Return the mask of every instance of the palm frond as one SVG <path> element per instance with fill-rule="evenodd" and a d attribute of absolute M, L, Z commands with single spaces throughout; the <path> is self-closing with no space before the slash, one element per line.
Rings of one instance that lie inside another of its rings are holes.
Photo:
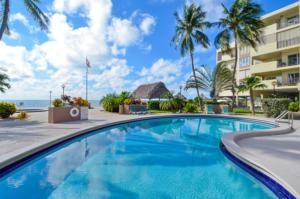
<path fill-rule="evenodd" d="M 38 0 L 24 0 L 24 4 L 28 11 L 36 22 L 37 22 L 42 30 L 47 30 L 48 28 L 49 20 L 48 18 L 38 6 L 36 5 L 40 3 L 40 1 Z"/>

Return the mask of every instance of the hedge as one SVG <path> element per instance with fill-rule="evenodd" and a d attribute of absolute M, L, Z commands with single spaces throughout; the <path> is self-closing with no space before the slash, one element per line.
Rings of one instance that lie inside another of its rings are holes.
<path fill-rule="evenodd" d="M 159 110 L 160 108 L 160 101 L 156 100 L 152 100 L 154 101 L 148 101 L 148 109 L 151 110 Z"/>

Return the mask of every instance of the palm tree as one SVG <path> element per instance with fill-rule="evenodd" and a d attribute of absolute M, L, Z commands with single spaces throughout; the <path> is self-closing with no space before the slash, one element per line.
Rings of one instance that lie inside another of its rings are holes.
<path fill-rule="evenodd" d="M 222 4 L 224 11 L 224 17 L 222 18 L 215 24 L 219 26 L 222 30 L 215 38 L 215 46 L 222 49 L 222 51 L 227 53 L 231 52 L 230 48 L 230 44 L 233 40 L 235 44 L 235 59 L 233 71 L 232 84 L 232 89 L 231 87 L 232 95 L 232 106 L 235 107 L 236 103 L 235 97 L 236 91 L 236 72 L 238 60 L 238 46 L 241 45 L 250 46 L 256 49 L 257 44 L 261 42 L 261 36 L 262 32 L 261 29 L 264 25 L 260 18 L 261 12 L 262 14 L 262 9 L 260 5 L 255 3 L 250 0 L 235 0 L 232 6 L 228 9 Z"/>
<path fill-rule="evenodd" d="M 241 84 L 238 88 L 238 92 L 242 92 L 249 91 L 250 95 L 251 106 L 252 114 L 255 114 L 254 103 L 253 93 L 253 89 L 261 88 L 265 88 L 267 87 L 266 85 L 262 83 L 260 78 L 255 76 L 245 78 L 242 82 L 242 86 Z"/>
<path fill-rule="evenodd" d="M 7 75 L 3 73 L 0 73 L 0 92 L 4 93 L 6 89 L 9 89 L 10 88 L 10 84 L 8 83 L 9 79 Z"/>
<path fill-rule="evenodd" d="M 232 85 L 232 72 L 227 66 L 225 62 L 220 62 L 212 72 L 204 66 L 195 69 L 196 75 L 196 82 L 194 77 L 192 75 L 187 81 L 185 87 L 186 90 L 192 88 L 197 88 L 203 90 L 210 90 L 210 94 L 212 98 L 216 99 L 219 98 L 219 94 L 223 91 L 230 89 Z"/>
<path fill-rule="evenodd" d="M 37 4 L 41 3 L 40 2 L 40 0 L 23 0 L 23 2 L 28 11 L 33 18 L 39 25 L 42 30 L 47 30 L 49 21 L 48 17 L 46 16 L 38 6 Z M 4 33 L 10 34 L 9 33 L 9 26 L 8 26 L 10 7 L 10 0 L 1 0 L 0 2 L 2 5 L 2 11 L 0 21 L 1 19 L 0 32 L 0 39 L 1 41 Z"/>
<path fill-rule="evenodd" d="M 203 31 L 212 25 L 209 22 L 205 21 L 206 16 L 206 12 L 203 11 L 201 7 L 194 4 L 184 6 L 183 16 L 181 17 L 176 11 L 175 15 L 177 24 L 175 34 L 172 40 L 176 47 L 180 47 L 180 51 L 182 56 L 189 54 L 191 59 L 192 69 L 194 78 L 196 82 L 194 83 L 198 84 L 196 80 L 196 76 L 194 62 L 194 57 L 195 43 L 200 44 L 202 47 L 207 48 L 209 47 L 209 38 L 205 35 Z M 200 97 L 198 86 L 196 86 L 197 94 L 199 100 Z M 200 106 L 200 102 L 199 103 Z"/>

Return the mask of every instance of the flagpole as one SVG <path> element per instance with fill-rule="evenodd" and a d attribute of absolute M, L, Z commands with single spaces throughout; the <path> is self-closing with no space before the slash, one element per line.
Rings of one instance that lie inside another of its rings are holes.
<path fill-rule="evenodd" d="M 86 100 L 88 100 L 88 66 L 86 66 Z"/>

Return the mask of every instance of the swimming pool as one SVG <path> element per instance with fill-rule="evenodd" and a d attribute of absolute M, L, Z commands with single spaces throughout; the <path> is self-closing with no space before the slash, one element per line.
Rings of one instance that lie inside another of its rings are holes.
<path fill-rule="evenodd" d="M 6 199 L 23 197 L 30 198 L 81 198 L 166 198 L 228 198 L 232 199 L 251 198 L 277 198 L 272 192 L 259 181 L 226 158 L 219 147 L 222 134 L 233 132 L 267 129 L 274 128 L 270 124 L 254 122 L 240 119 L 211 117 L 200 117 L 179 117 L 154 119 L 132 122 L 98 130 L 88 134 L 70 140 L 26 162 L 8 173 L 2 174 L 0 181 L 0 189 L 1 197 Z"/>

